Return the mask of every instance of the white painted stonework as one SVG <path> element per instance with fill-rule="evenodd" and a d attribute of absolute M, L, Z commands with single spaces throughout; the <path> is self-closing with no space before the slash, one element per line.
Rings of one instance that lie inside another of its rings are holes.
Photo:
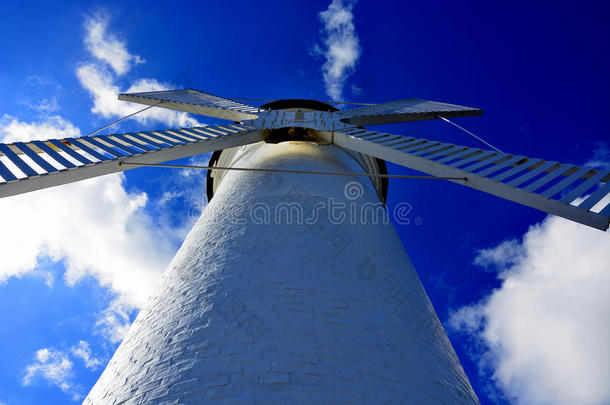
<path fill-rule="evenodd" d="M 156 295 L 150 299 L 84 403 L 89 404 L 157 403 L 170 404 L 340 404 L 347 403 L 446 404 L 479 403 L 393 226 L 372 219 L 373 205 L 379 200 L 369 178 L 260 173 L 227 171 L 213 197 L 165 273 Z M 363 172 L 357 161 L 335 147 L 293 142 L 245 146 L 236 166 L 343 172 Z M 329 216 L 328 205 L 336 208 Z M 359 215 L 368 212 L 364 222 Z"/>

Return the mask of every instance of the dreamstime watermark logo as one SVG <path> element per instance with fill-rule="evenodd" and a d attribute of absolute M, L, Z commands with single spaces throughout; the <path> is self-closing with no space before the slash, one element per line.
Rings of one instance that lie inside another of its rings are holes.
<path fill-rule="evenodd" d="M 343 189 L 343 196 L 323 198 L 311 196 L 299 187 L 295 186 L 285 194 L 279 195 L 272 193 L 280 189 L 284 184 L 280 175 L 275 174 L 265 181 L 261 183 L 261 187 L 270 194 L 263 193 L 258 201 L 253 202 L 247 206 L 237 203 L 228 208 L 229 222 L 239 225 L 250 223 L 257 225 L 314 225 L 323 221 L 335 225 L 346 225 L 389 224 L 392 220 L 399 225 L 420 225 L 424 222 L 420 216 L 412 217 L 413 207 L 409 202 L 400 202 L 391 208 L 370 196 L 373 191 L 366 188 L 361 182 L 353 181 L 346 183 Z M 194 224 L 201 215 L 205 204 L 199 201 L 193 201 L 188 208 L 188 218 Z"/>
<path fill-rule="evenodd" d="M 364 188 L 362 184 L 356 181 L 350 181 L 345 185 L 344 189 L 344 193 L 345 197 L 349 200 L 356 200 L 362 198 L 364 194 Z"/>
<path fill-rule="evenodd" d="M 423 225 L 423 219 L 418 216 L 412 217 L 413 206 L 407 202 L 399 202 L 391 208 L 378 201 L 366 201 L 367 190 L 361 182 L 351 181 L 345 184 L 343 191 L 343 197 L 313 198 L 299 187 L 295 186 L 288 192 L 282 195 L 264 194 L 260 197 L 263 201 L 257 201 L 247 206 L 239 203 L 227 208 L 230 222 L 239 225 L 250 223 L 258 225 L 311 225 L 319 223 L 323 220 L 335 225 L 349 224 L 353 225 L 380 224 L 389 224 L 392 220 L 399 225 Z M 202 197 L 202 201 L 193 201 L 188 208 L 188 217 L 190 222 L 194 224 L 201 215 L 206 205 Z M 260 185 L 265 190 L 271 192 L 279 190 L 284 185 L 281 175 L 273 174 Z"/>
<path fill-rule="evenodd" d="M 191 224 L 195 224 L 199 218 L 202 214 L 205 207 L 207 205 L 202 197 L 200 200 L 193 200 L 189 205 L 187 211 L 187 215 L 188 219 Z"/>
<path fill-rule="evenodd" d="M 394 207 L 393 212 L 393 217 L 396 223 L 400 225 L 408 225 L 411 223 L 411 219 L 410 214 L 413 208 L 412 205 L 406 202 L 400 202 Z M 417 216 L 412 220 L 415 225 L 422 225 L 423 221 L 421 217 Z"/>

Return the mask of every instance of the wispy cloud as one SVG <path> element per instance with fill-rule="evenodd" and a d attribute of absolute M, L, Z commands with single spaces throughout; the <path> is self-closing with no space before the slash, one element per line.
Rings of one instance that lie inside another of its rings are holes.
<path fill-rule="evenodd" d="M 28 106 L 32 109 L 44 114 L 47 114 L 55 112 L 59 110 L 59 105 L 55 96 L 43 99 L 37 103 L 33 104 L 31 102 Z"/>
<path fill-rule="evenodd" d="M 92 352 L 90 346 L 88 342 L 82 340 L 76 345 L 72 346 L 70 350 L 73 355 L 78 358 L 82 360 L 87 368 L 94 370 L 98 368 L 101 364 L 101 360 L 95 357 Z"/>
<path fill-rule="evenodd" d="M 610 344 L 610 327 L 607 321 L 610 317 L 610 235 L 557 217 L 549 217 L 541 223 L 530 228 L 521 240 L 511 240 L 480 252 L 474 263 L 497 270 L 503 284 L 483 300 L 460 309 L 451 316 L 450 323 L 453 329 L 471 334 L 483 349 L 477 355 L 482 373 L 490 373 L 492 380 L 508 398 L 519 404 L 606 404 L 610 402 Z"/>
<path fill-rule="evenodd" d="M 76 137 L 80 136 L 80 130 L 69 121 L 57 115 L 52 116 L 33 122 L 25 122 L 6 114 L 0 118 L 0 140 L 6 143 L 10 143 L 19 141 L 38 140 L 53 138 Z"/>
<path fill-rule="evenodd" d="M 593 157 L 589 161 L 585 163 L 586 166 L 590 166 L 595 168 L 609 170 L 610 168 L 610 144 L 604 142 L 600 142 L 595 149 Z"/>
<path fill-rule="evenodd" d="M 46 258 L 65 264 L 64 278 L 68 285 L 74 285 L 86 277 L 92 277 L 108 290 L 112 298 L 109 305 L 97 315 L 96 332 L 114 344 L 120 342 L 130 327 L 130 315 L 144 304 L 190 226 L 185 210 L 183 219 L 158 213 L 158 207 L 170 203 L 170 199 L 188 199 L 186 195 L 176 194 L 181 185 L 194 183 L 201 179 L 177 174 L 175 183 L 163 184 L 169 190 L 160 201 L 151 201 L 145 192 L 128 191 L 124 174 L 114 174 L 0 200 L 0 258 L 0 283 L 29 274 L 40 275 L 51 286 L 53 277 L 39 264 Z M 132 65 L 142 60 L 127 53 L 125 43 L 108 34 L 107 21 L 94 21 L 90 19 L 85 25 L 88 29 L 86 42 L 94 60 L 77 65 L 76 73 L 79 80 L 92 97 L 94 114 L 105 118 L 126 115 L 141 107 L 115 100 L 119 91 L 117 74 L 126 74 Z M 60 388 L 74 400 L 82 398 L 82 388 L 74 383 L 74 363 L 82 361 L 85 367 L 96 370 L 104 362 L 94 355 L 88 343 L 84 340 L 64 351 L 49 347 L 38 350 L 33 362 L 26 367 L 23 385 L 32 385 L 38 378 Z M 43 117 L 28 121 L 5 115 L 0 118 L 0 142 L 10 142 L 81 136 L 81 132 L 73 123 L 59 115 L 48 115 L 60 108 L 55 97 L 31 106 Z M 186 114 L 170 110 L 155 109 L 136 118 L 142 123 L 160 122 L 170 126 L 198 125 L 197 121 Z M 168 87 L 154 79 L 132 79 L 126 91 L 164 90 Z M 27 82 L 37 86 L 48 83 L 38 76 L 31 76 Z M 126 51 L 117 59 L 112 59 L 112 47 Z"/>
<path fill-rule="evenodd" d="M 96 279 L 100 285 L 107 287 L 114 297 L 109 306 L 98 314 L 96 331 L 112 343 L 120 342 L 130 325 L 130 313 L 143 305 L 188 229 L 189 223 L 186 210 L 182 221 L 168 220 L 161 215 L 154 216 L 148 207 L 160 204 L 156 201 L 150 202 L 147 193 L 126 191 L 124 174 L 113 174 L 0 200 L 0 222 L 3 228 L 0 237 L 0 284 L 12 278 L 32 274 L 40 276 L 52 286 L 52 276 L 38 264 L 45 258 L 66 263 L 64 277 L 70 286 L 89 276 Z M 0 142 L 25 141 L 38 138 L 78 136 L 78 129 L 60 117 L 51 117 L 46 120 L 29 123 L 5 116 L 0 131 Z M 73 350 L 91 367 L 98 360 L 87 355 L 86 348 L 81 345 Z M 176 176 L 178 183 L 183 182 L 182 176 Z"/>
<path fill-rule="evenodd" d="M 82 398 L 82 388 L 76 385 L 73 380 L 73 364 L 66 353 L 52 348 L 42 348 L 36 352 L 35 361 L 26 367 L 26 373 L 22 380 L 22 384 L 25 386 L 31 385 L 37 377 L 41 377 L 49 383 L 60 388 L 61 390 L 70 395 L 75 402 Z"/>
<path fill-rule="evenodd" d="M 11 277 L 45 273 L 38 265 L 41 259 L 47 257 L 55 261 L 63 260 L 66 268 L 64 278 L 70 286 L 89 276 L 96 279 L 101 285 L 109 288 L 116 298 L 99 316 L 97 330 L 112 342 L 119 342 L 130 325 L 129 313 L 142 306 L 188 229 L 188 213 L 184 212 L 184 220 L 168 220 L 161 215 L 152 216 L 150 208 L 160 204 L 156 201 L 150 201 L 147 193 L 127 191 L 124 174 L 113 174 L 84 181 L 0 200 L 0 221 L 3 231 L 0 236 L 0 283 L 5 282 Z M 76 72 L 84 87 L 92 93 L 94 104 L 93 112 L 103 117 L 127 114 L 138 108 L 115 100 L 120 88 L 114 82 L 115 78 L 102 64 L 111 62 L 106 54 L 91 50 L 97 61 L 79 65 Z M 69 121 L 56 114 L 30 123 L 5 114 L 0 120 L 0 141 L 9 142 L 81 136 L 79 129 Z M 143 122 L 151 120 L 179 126 L 197 123 L 185 114 L 169 110 L 153 109 L 151 114 L 137 117 Z M 117 47 L 126 50 L 126 44 L 107 32 L 107 20 L 96 21 L 91 18 L 85 24 L 88 30 L 87 38 L 110 38 L 108 48 Z M 158 90 L 166 87 L 152 79 L 137 79 L 129 86 L 130 91 Z M 122 63 L 129 60 L 134 61 L 134 57 L 122 55 Z M 31 82 L 38 83 L 44 79 L 32 75 Z M 187 181 L 181 176 L 176 176 L 178 183 Z M 177 189 L 170 184 L 169 191 Z M 129 65 L 117 69 L 129 69 Z"/>
<path fill-rule="evenodd" d="M 97 14 L 86 18 L 84 24 L 86 35 L 84 39 L 84 43 L 88 51 L 99 60 L 106 63 L 119 75 L 125 74 L 132 66 L 145 62 L 143 58 L 128 51 L 125 41 L 118 39 L 117 35 L 108 31 L 109 17 L 101 12 Z"/>
<path fill-rule="evenodd" d="M 507 269 L 518 263 L 526 253 L 524 248 L 518 240 L 507 240 L 492 248 L 480 250 L 474 261 L 474 264 L 489 270 Z"/>
<path fill-rule="evenodd" d="M 83 88 L 89 92 L 93 102 L 91 112 L 103 118 L 118 118 L 131 114 L 145 107 L 141 105 L 118 100 L 118 94 L 124 92 L 138 92 L 167 90 L 171 87 L 154 79 L 136 79 L 129 87 L 122 91 L 120 86 L 116 83 L 114 75 L 98 63 L 87 62 L 79 65 L 76 70 L 76 75 Z M 143 124 L 148 124 L 152 122 L 158 122 L 170 127 L 187 127 L 201 125 L 196 119 L 185 113 L 162 108 L 153 108 L 131 118 Z"/>
<path fill-rule="evenodd" d="M 63 88 L 60 84 L 53 80 L 35 74 L 27 77 L 24 82 L 24 85 L 31 87 L 45 87 L 54 91 L 59 91 Z"/>
<path fill-rule="evenodd" d="M 125 303 L 135 307 L 142 305 L 157 279 L 171 258 L 183 233 L 156 223 L 144 210 L 149 199 L 145 193 L 125 191 L 123 174 L 113 174 L 32 193 L 0 200 L 0 221 L 5 232 L 0 233 L 0 281 L 34 271 L 40 257 L 50 257 L 53 261 L 65 260 L 66 269 L 65 278 L 72 285 L 87 275 L 97 278 L 101 285 L 109 287 L 120 296 Z"/>
<path fill-rule="evenodd" d="M 39 261 L 47 256 L 54 261 L 64 260 L 66 266 L 65 279 L 71 286 L 86 276 L 91 276 L 110 289 L 116 298 L 105 311 L 99 314 L 98 329 L 112 342 L 119 341 L 129 326 L 129 311 L 142 305 L 169 261 L 186 230 L 179 225 L 152 218 L 146 209 L 149 202 L 147 194 L 140 192 L 127 192 L 124 174 L 113 174 L 76 183 L 0 200 L 0 220 L 3 230 L 0 235 L 0 284 L 11 278 L 33 273 L 48 278 L 49 274 L 39 267 Z M 30 123 L 20 121 L 13 117 L 5 116 L 0 121 L 0 140 L 4 142 L 25 141 L 33 139 L 60 138 L 79 135 L 79 130 L 70 122 L 58 116 Z M 184 224 L 188 224 L 185 211 Z"/>
<path fill-rule="evenodd" d="M 118 39 L 116 35 L 108 30 L 109 19 L 106 15 L 99 13 L 87 18 L 84 25 L 85 31 L 85 44 L 93 60 L 79 63 L 75 72 L 80 83 L 89 93 L 93 101 L 91 112 L 103 118 L 119 118 L 135 112 L 144 106 L 118 100 L 118 94 L 124 92 L 138 92 L 168 90 L 172 86 L 149 78 L 142 78 L 131 80 L 131 84 L 123 88 L 119 82 L 119 76 L 127 74 L 135 64 L 144 63 L 142 57 L 129 53 L 125 42 Z M 158 122 L 173 127 L 179 126 L 184 127 L 200 125 L 197 120 L 185 113 L 162 108 L 154 108 L 130 118 L 144 124 Z"/>
<path fill-rule="evenodd" d="M 361 54 L 361 49 L 353 21 L 352 10 L 356 1 L 333 0 L 327 9 L 318 15 L 324 26 L 322 33 L 323 37 L 323 46 L 317 46 L 315 52 L 324 56 L 326 60 L 322 67 L 324 81 L 327 94 L 333 101 L 342 101 L 343 87 L 347 78 L 354 72 L 356 64 Z"/>
<path fill-rule="evenodd" d="M 98 320 L 96 323 L 97 330 L 96 332 L 102 335 L 109 341 L 113 343 L 118 343 L 123 340 L 128 331 L 131 324 L 129 313 L 132 307 L 125 305 L 119 300 L 114 300 L 111 304 L 98 315 Z"/>

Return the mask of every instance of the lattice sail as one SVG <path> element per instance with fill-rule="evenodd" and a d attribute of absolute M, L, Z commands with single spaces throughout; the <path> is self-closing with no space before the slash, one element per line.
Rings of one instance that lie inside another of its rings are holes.
<path fill-rule="evenodd" d="M 137 93 L 121 94 L 118 96 L 119 100 L 127 101 L 147 105 L 155 105 L 159 107 L 182 111 L 186 112 L 235 121 L 240 121 L 258 118 L 259 108 L 220 97 L 207 93 L 192 89 L 184 89 L 180 90 L 158 91 Z"/>
<path fill-rule="evenodd" d="M 156 163 L 251 143 L 262 140 L 261 131 L 286 127 L 302 127 L 316 130 L 331 143 L 436 176 L 467 178 L 457 183 L 603 230 L 607 229 L 610 222 L 610 172 L 517 155 L 365 130 L 360 126 L 433 119 L 482 115 L 483 111 L 475 108 L 418 99 L 407 99 L 333 112 L 292 109 L 279 111 L 262 109 L 192 89 L 120 94 L 119 99 L 231 120 L 240 122 L 231 125 L 40 141 L 0 145 L 0 197 L 21 193 L 128 169 L 119 162 Z"/>
<path fill-rule="evenodd" d="M 344 110 L 338 113 L 341 121 L 350 124 L 358 126 L 373 125 L 436 119 L 440 116 L 447 118 L 474 116 L 482 115 L 483 111 L 479 109 L 470 107 L 413 98 L 377 104 L 370 106 L 355 108 Z"/>
<path fill-rule="evenodd" d="M 458 180 L 454 182 L 556 215 L 602 230 L 607 230 L 610 220 L 610 171 L 578 166 L 539 159 L 429 140 L 366 130 L 361 128 L 354 128 L 336 131 L 326 136 L 339 146 L 366 154 L 435 176 L 467 178 L 466 182 Z"/>
<path fill-rule="evenodd" d="M 158 163 L 261 141 L 261 133 L 250 125 L 231 124 L 232 125 L 198 127 L 155 131 L 47 140 L 43 141 L 17 142 L 10 144 L 0 144 L 0 197 L 6 197 L 130 169 L 136 166 L 121 165 L 120 162 Z"/>

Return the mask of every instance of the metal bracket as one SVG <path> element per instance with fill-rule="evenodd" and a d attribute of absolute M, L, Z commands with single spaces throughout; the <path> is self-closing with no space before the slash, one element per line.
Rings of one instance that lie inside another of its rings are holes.
<path fill-rule="evenodd" d="M 340 121 L 336 113 L 321 111 L 307 111 L 300 109 L 296 109 L 292 111 L 288 110 L 281 110 L 261 111 L 259 117 L 253 120 L 243 121 L 248 124 L 260 129 L 274 129 L 288 127 L 296 127 L 307 128 L 326 131 L 333 131 L 337 129 L 344 129 L 355 128 L 356 126 L 346 123 Z"/>

